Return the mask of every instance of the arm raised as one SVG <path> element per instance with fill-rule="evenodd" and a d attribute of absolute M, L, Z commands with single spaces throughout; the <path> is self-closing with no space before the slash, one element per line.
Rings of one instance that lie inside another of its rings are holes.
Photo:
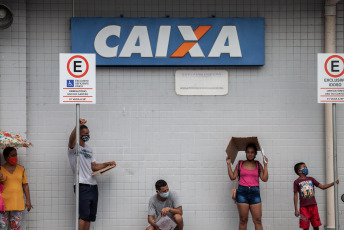
<path fill-rule="evenodd" d="M 269 175 L 268 174 L 268 166 L 267 168 L 268 163 L 268 159 L 265 155 L 264 158 L 264 169 L 260 163 L 259 162 L 259 167 L 263 168 L 263 170 L 261 170 L 260 175 L 260 177 L 263 182 L 267 182 L 268 180 Z"/>
<path fill-rule="evenodd" d="M 232 171 L 231 164 L 231 159 L 227 156 L 226 160 L 228 173 L 229 177 L 231 180 L 235 180 L 238 176 L 238 172 L 237 167 L 235 168 L 234 172 Z"/>
<path fill-rule="evenodd" d="M 333 186 L 334 186 L 334 182 L 327 184 L 323 185 L 321 184 L 320 183 L 318 187 L 323 190 L 327 189 Z M 337 178 L 336 183 L 337 184 L 339 184 L 339 180 Z"/>

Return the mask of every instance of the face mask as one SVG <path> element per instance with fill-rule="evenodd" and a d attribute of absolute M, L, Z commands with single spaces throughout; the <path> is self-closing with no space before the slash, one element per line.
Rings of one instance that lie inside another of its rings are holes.
<path fill-rule="evenodd" d="M 17 157 L 9 157 L 7 161 L 9 164 L 13 166 L 16 165 L 18 160 Z"/>
<path fill-rule="evenodd" d="M 301 172 L 306 175 L 308 175 L 308 169 L 302 169 L 302 171 Z"/>
<path fill-rule="evenodd" d="M 163 198 L 168 198 L 169 194 L 169 192 L 165 192 L 167 193 L 159 193 L 159 195 Z"/>
<path fill-rule="evenodd" d="M 90 136 L 89 135 L 85 135 L 80 138 L 85 142 L 87 142 L 90 138 Z"/>

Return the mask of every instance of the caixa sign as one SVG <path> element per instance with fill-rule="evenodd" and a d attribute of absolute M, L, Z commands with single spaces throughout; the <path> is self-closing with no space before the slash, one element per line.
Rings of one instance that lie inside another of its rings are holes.
<path fill-rule="evenodd" d="M 72 53 L 96 53 L 96 66 L 217 66 L 240 65 L 264 65 L 265 61 L 264 30 L 264 18 L 72 18 L 71 24 L 72 34 Z"/>

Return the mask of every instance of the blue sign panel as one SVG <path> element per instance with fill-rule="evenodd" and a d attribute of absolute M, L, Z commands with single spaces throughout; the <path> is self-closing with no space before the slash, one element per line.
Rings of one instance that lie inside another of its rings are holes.
<path fill-rule="evenodd" d="M 96 53 L 96 66 L 218 66 L 241 65 L 265 65 L 264 24 L 264 18 L 72 18 L 71 22 L 72 36 L 72 53 Z"/>
<path fill-rule="evenodd" d="M 67 80 L 67 87 L 72 87 L 73 89 L 74 85 L 74 80 Z"/>

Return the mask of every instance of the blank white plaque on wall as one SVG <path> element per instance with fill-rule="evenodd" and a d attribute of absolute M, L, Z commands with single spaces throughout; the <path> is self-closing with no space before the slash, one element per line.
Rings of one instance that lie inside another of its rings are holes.
<path fill-rule="evenodd" d="M 177 70 L 175 74 L 175 90 L 177 95 L 228 95 L 228 72 L 225 70 Z"/>

